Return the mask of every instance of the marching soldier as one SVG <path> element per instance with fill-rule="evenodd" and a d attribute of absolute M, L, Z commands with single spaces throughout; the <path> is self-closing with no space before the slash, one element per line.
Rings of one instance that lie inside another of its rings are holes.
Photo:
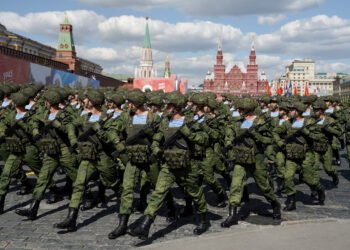
<path fill-rule="evenodd" d="M 244 120 L 232 127 L 228 127 L 226 131 L 225 141 L 225 145 L 227 148 L 231 148 L 235 155 L 235 165 L 232 174 L 232 180 L 230 188 L 229 203 L 229 215 L 221 224 L 222 227 L 229 227 L 238 223 L 238 207 L 240 206 L 247 174 L 247 171 L 251 173 L 257 185 L 262 192 L 265 198 L 270 202 L 273 209 L 273 219 L 280 219 L 281 217 L 280 205 L 275 196 L 268 174 L 267 170 L 264 164 L 264 146 L 271 143 L 271 138 L 266 137 L 261 134 L 260 131 L 264 131 L 264 126 L 268 123 L 261 117 L 257 116 L 254 112 L 257 106 L 257 102 L 253 99 L 249 98 L 243 98 L 239 104 L 239 109 Z"/>
<path fill-rule="evenodd" d="M 3 142 L 5 139 L 5 144 L 10 154 L 6 160 L 0 179 L 0 215 L 4 210 L 4 204 L 5 198 L 11 179 L 18 174 L 22 175 L 21 181 L 24 183 L 28 182 L 28 181 L 22 169 L 22 164 L 27 164 L 37 176 L 39 172 L 42 164 L 39 155 L 39 149 L 34 145 L 32 136 L 31 121 L 33 114 L 33 112 L 25 110 L 25 106 L 28 104 L 29 98 L 21 93 L 15 93 L 11 95 L 11 99 L 15 106 L 15 110 L 11 111 L 2 121 L 0 125 L 0 137 Z M 24 185 L 28 187 L 28 184 Z"/>
<path fill-rule="evenodd" d="M 325 199 L 325 193 L 324 189 L 320 183 L 320 178 L 318 168 L 315 164 L 315 155 L 312 149 L 313 139 L 317 139 L 318 135 L 314 132 L 316 124 L 312 118 L 304 118 L 302 115 L 305 110 L 304 104 L 300 102 L 295 102 L 290 104 L 289 109 L 289 116 L 291 119 L 291 127 L 288 123 L 284 123 L 275 130 L 274 138 L 278 139 L 276 143 L 282 147 L 285 143 L 286 164 L 284 180 L 285 178 L 285 188 L 287 195 L 286 207 L 283 209 L 286 211 L 291 211 L 296 209 L 296 191 L 294 181 L 294 176 L 297 170 L 301 169 L 304 182 L 309 186 L 312 191 L 316 191 L 318 195 L 319 204 L 323 204 Z M 284 139 L 280 138 L 280 134 L 285 134 L 286 138 Z"/>
<path fill-rule="evenodd" d="M 203 233 L 208 229 L 210 224 L 207 219 L 207 204 L 205 200 L 203 189 L 198 183 L 198 173 L 199 169 L 198 160 L 201 156 L 199 150 L 207 144 L 208 136 L 200 130 L 198 122 L 204 117 L 198 115 L 194 117 L 185 117 L 181 111 L 185 106 L 185 99 L 183 95 L 177 92 L 173 92 L 167 95 L 167 104 L 165 117 L 162 121 L 160 128 L 164 137 L 163 144 L 158 143 L 153 145 L 152 154 L 157 156 L 162 151 L 162 156 L 161 160 L 162 164 L 155 189 L 152 193 L 142 219 L 135 229 L 129 230 L 131 235 L 144 239 L 148 238 L 150 228 L 154 221 L 157 212 L 160 208 L 174 183 L 177 182 L 193 200 L 200 216 L 200 223 L 194 230 L 194 234 L 198 235 Z"/>
<path fill-rule="evenodd" d="M 72 148 L 76 147 L 77 141 L 74 128 L 71 122 L 72 117 L 67 114 L 64 109 L 58 107 L 61 101 L 60 95 L 52 90 L 44 94 L 46 110 L 43 114 L 38 114 L 33 120 L 33 133 L 34 141 L 38 141 L 40 150 L 44 153 L 43 160 L 43 166 L 40 171 L 35 188 L 33 192 L 33 199 L 29 207 L 30 208 L 18 209 L 15 211 L 18 215 L 25 216 L 32 220 L 36 220 L 40 202 L 43 198 L 45 191 L 52 180 L 55 172 L 58 166 L 63 167 L 69 178 L 74 182 L 76 178 L 77 171 L 76 156 L 72 152 Z"/>
<path fill-rule="evenodd" d="M 102 111 L 102 106 L 105 100 L 103 93 L 96 90 L 89 90 L 86 94 L 86 103 L 87 107 L 91 112 L 85 116 L 79 132 L 77 147 L 78 156 L 80 160 L 80 164 L 78 168 L 77 176 L 73 186 L 73 190 L 69 206 L 67 217 L 61 222 L 53 225 L 56 228 L 63 229 L 67 229 L 68 232 L 76 230 L 76 222 L 78 215 L 78 210 L 81 203 L 86 186 L 94 171 L 98 171 L 99 176 L 104 186 L 114 189 L 118 186 L 117 169 L 116 165 L 111 158 L 106 152 L 106 148 L 113 150 L 118 141 L 117 137 L 118 133 L 113 127 L 105 127 L 104 124 L 108 118 Z M 109 148 L 105 146 L 109 144 Z"/>

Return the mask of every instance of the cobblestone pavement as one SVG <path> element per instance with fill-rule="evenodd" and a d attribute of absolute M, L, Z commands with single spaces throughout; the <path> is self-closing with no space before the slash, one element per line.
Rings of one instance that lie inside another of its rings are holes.
<path fill-rule="evenodd" d="M 16 195 L 17 186 L 14 182 L 6 198 L 5 213 L 0 216 L 0 249 L 129 249 L 137 246 L 148 245 L 154 242 L 159 242 L 186 237 L 194 237 L 192 231 L 196 222 L 192 218 L 180 220 L 170 224 L 166 222 L 163 209 L 151 228 L 151 238 L 144 243 L 137 239 L 127 235 L 115 240 L 109 240 L 107 236 L 115 227 L 118 220 L 116 214 L 118 207 L 117 200 L 113 197 L 112 192 L 108 191 L 109 201 L 106 208 L 98 208 L 88 211 L 80 212 L 78 220 L 78 230 L 72 233 L 64 234 L 59 233 L 53 228 L 53 224 L 62 220 L 67 215 L 68 200 L 64 200 L 54 204 L 48 205 L 45 201 L 41 202 L 38 219 L 33 222 L 26 220 L 14 213 L 14 209 L 28 204 L 32 195 L 20 196 Z M 297 185 L 297 211 L 293 212 L 283 213 L 283 221 L 314 220 L 331 218 L 342 219 L 350 219 L 350 169 L 346 160 L 342 157 L 342 165 L 337 168 L 340 179 L 339 187 L 335 189 L 330 178 L 321 170 L 322 183 L 326 188 L 326 204 L 321 207 L 316 205 L 316 201 L 310 198 L 310 189 L 304 184 Z M 241 208 L 242 222 L 238 225 L 225 230 L 220 227 L 220 221 L 227 216 L 227 208 L 217 208 L 209 205 L 211 227 L 208 233 L 219 232 L 226 230 L 244 230 L 258 226 L 273 225 L 270 207 L 262 197 L 257 195 L 256 185 L 249 178 L 248 190 L 253 193 L 250 197 L 250 202 Z M 174 193 L 179 209 L 183 201 L 176 187 Z M 216 199 L 211 192 L 206 192 L 210 204 Z M 132 223 L 139 218 L 142 214 L 136 213 L 130 218 Z M 285 200 L 285 194 L 279 198 L 282 204 Z"/>

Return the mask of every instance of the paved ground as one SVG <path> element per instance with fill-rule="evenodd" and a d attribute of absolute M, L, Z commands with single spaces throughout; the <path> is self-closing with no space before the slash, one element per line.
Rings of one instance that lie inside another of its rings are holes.
<path fill-rule="evenodd" d="M 10 192 L 6 198 L 5 214 L 0 215 L 0 249 L 128 249 L 141 246 L 145 246 L 149 248 L 157 247 L 163 249 L 169 247 L 163 243 L 178 239 L 198 242 L 198 239 L 218 237 L 218 242 L 221 241 L 220 235 L 235 234 L 242 232 L 267 229 L 264 235 L 275 237 L 273 228 L 278 229 L 271 218 L 271 212 L 270 207 L 261 196 L 257 195 L 255 184 L 251 183 L 247 187 L 252 193 L 250 202 L 241 209 L 242 220 L 240 224 L 229 229 L 222 229 L 219 224 L 227 214 L 227 208 L 219 209 L 209 205 L 211 227 L 208 233 L 199 237 L 194 237 L 192 231 L 196 222 L 191 218 L 170 224 L 165 221 L 163 210 L 157 218 L 151 229 L 151 238 L 144 243 L 135 238 L 127 236 L 112 241 L 107 238 L 108 233 L 113 230 L 117 222 L 116 213 L 118 209 L 117 201 L 112 197 L 112 192 L 108 192 L 110 199 L 107 208 L 98 208 L 88 211 L 80 212 L 78 220 L 78 232 L 66 234 L 60 234 L 51 226 L 55 223 L 61 221 L 67 214 L 68 201 L 64 200 L 55 204 L 49 205 L 42 201 L 40 206 L 39 217 L 35 222 L 27 221 L 15 214 L 14 210 L 18 207 L 28 204 L 31 196 L 16 196 L 17 185 L 14 183 L 11 187 Z M 346 161 L 342 158 L 342 166 L 338 168 L 340 183 L 338 188 L 334 188 L 330 177 L 326 176 L 322 170 L 322 182 L 327 190 L 327 196 L 326 205 L 321 207 L 315 204 L 316 202 L 309 197 L 310 191 L 305 184 L 297 185 L 297 212 L 283 213 L 283 226 L 292 222 L 302 221 L 337 220 L 350 219 L 350 170 Z M 182 202 L 179 193 L 175 188 L 175 196 L 180 209 Z M 134 214 L 131 218 L 131 223 L 139 218 L 141 214 Z M 210 203 L 215 199 L 212 193 L 208 192 L 208 199 Z M 285 197 L 280 197 L 281 204 L 285 201 Z M 316 226 L 322 227 L 323 223 Z"/>

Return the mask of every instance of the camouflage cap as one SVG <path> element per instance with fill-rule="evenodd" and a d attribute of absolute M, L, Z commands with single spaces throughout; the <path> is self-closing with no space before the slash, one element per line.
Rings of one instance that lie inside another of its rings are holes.
<path fill-rule="evenodd" d="M 320 100 L 316 100 L 312 105 L 314 110 L 315 108 L 315 110 L 318 109 L 325 110 L 327 109 L 327 105 L 326 104 L 323 100 L 319 99 Z"/>
<path fill-rule="evenodd" d="M 123 94 L 119 92 L 119 93 L 114 94 L 109 97 L 109 101 L 110 101 L 118 105 L 121 105 L 125 103 L 125 99 Z"/>
<path fill-rule="evenodd" d="M 193 103 L 193 104 L 201 106 L 203 106 L 207 105 L 207 97 L 204 95 L 200 93 L 196 93 L 192 96 L 191 100 Z"/>
<path fill-rule="evenodd" d="M 175 107 L 180 108 L 184 108 L 186 105 L 186 100 L 185 96 L 181 94 L 181 93 L 177 91 L 174 91 L 167 94 L 166 94 L 165 98 L 165 102 L 168 104 L 173 104 Z"/>
<path fill-rule="evenodd" d="M 5 96 L 9 96 L 14 92 L 13 90 L 9 85 L 5 84 L 6 85 L 1 85 L 1 89 L 3 92 Z"/>
<path fill-rule="evenodd" d="M 160 92 L 149 92 L 151 93 L 147 95 L 147 104 L 150 105 L 154 105 L 161 106 L 164 102 L 163 103 L 164 95 L 164 94 Z"/>
<path fill-rule="evenodd" d="M 60 95 L 56 91 L 50 90 L 51 91 L 47 91 L 43 96 L 44 100 L 48 101 L 51 105 L 56 105 L 60 104 L 62 100 Z"/>
<path fill-rule="evenodd" d="M 140 90 L 131 90 L 133 91 L 129 91 L 129 93 L 127 95 L 127 100 L 137 106 L 139 106 L 143 105 L 146 101 L 146 97 L 145 93 Z"/>
<path fill-rule="evenodd" d="M 97 90 L 89 90 L 88 92 L 87 90 L 86 96 L 89 100 L 94 106 L 100 106 L 104 104 L 105 98 L 103 93 Z"/>
<path fill-rule="evenodd" d="M 264 96 L 260 98 L 259 101 L 260 102 L 262 102 L 268 104 L 271 102 L 271 97 L 267 96 Z"/>
<path fill-rule="evenodd" d="M 22 93 L 16 92 L 18 93 L 15 93 L 11 94 L 11 99 L 15 105 L 23 107 L 29 103 L 29 97 L 25 95 Z"/>
<path fill-rule="evenodd" d="M 36 96 L 37 92 L 38 91 L 34 88 L 32 87 L 28 87 L 26 88 L 22 90 L 21 89 L 21 93 L 22 93 L 30 98 L 34 98 Z"/>
<path fill-rule="evenodd" d="M 216 109 L 218 107 L 218 103 L 215 98 L 211 97 L 209 97 L 207 101 L 207 106 L 212 109 Z"/>
<path fill-rule="evenodd" d="M 237 108 L 243 111 L 247 112 L 251 112 L 255 110 L 257 108 L 258 104 L 256 100 L 252 98 L 242 98 L 237 104 Z"/>
<path fill-rule="evenodd" d="M 299 101 L 294 101 L 296 102 L 291 102 L 289 106 L 290 109 L 295 109 L 300 113 L 301 113 L 305 112 L 306 108 L 306 107 L 303 103 Z"/>
<path fill-rule="evenodd" d="M 289 102 L 280 102 L 278 106 L 280 110 L 283 110 L 288 111 L 289 110 L 288 103 Z"/>

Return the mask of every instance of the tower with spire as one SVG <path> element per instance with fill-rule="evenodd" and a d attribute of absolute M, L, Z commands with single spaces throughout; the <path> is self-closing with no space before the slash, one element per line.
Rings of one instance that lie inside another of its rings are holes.
<path fill-rule="evenodd" d="M 170 62 L 169 57 L 167 57 L 165 63 L 165 69 L 163 77 L 165 78 L 169 78 L 171 77 Z"/>
<path fill-rule="evenodd" d="M 69 70 L 73 72 L 76 72 L 79 67 L 78 66 L 78 62 L 76 54 L 75 46 L 73 36 L 73 27 L 70 23 L 66 12 L 65 15 L 63 22 L 60 25 L 60 29 L 58 41 L 58 44 L 56 52 L 56 56 L 55 60 L 58 61 L 65 63 L 69 65 Z"/>
<path fill-rule="evenodd" d="M 143 47 L 141 53 L 140 67 L 136 70 L 135 75 L 135 77 L 151 78 L 156 76 L 156 73 L 154 68 L 153 65 L 152 51 L 150 35 L 148 23 L 149 18 L 147 16 L 146 18 L 146 22 L 144 38 L 143 43 Z"/>
<path fill-rule="evenodd" d="M 214 66 L 214 78 L 210 77 L 210 71 L 206 74 L 203 84 L 203 92 L 213 92 L 219 94 L 229 93 L 234 95 L 239 96 L 245 93 L 256 96 L 262 95 L 266 94 L 266 87 L 267 81 L 266 77 L 261 80 L 258 77 L 258 66 L 256 62 L 256 53 L 254 43 L 254 37 L 252 42 L 249 57 L 249 62 L 246 68 L 246 72 L 242 71 L 236 64 L 231 68 L 229 72 L 226 72 L 226 68 L 223 62 L 223 56 L 222 47 L 220 43 L 219 43 L 216 55 L 216 62 Z"/>

